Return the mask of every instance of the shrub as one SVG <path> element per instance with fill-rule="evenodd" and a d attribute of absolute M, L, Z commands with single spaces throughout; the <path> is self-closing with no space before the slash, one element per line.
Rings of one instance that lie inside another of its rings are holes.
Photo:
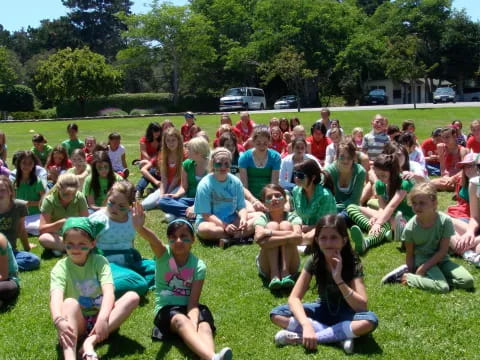
<path fill-rule="evenodd" d="M 36 110 L 34 111 L 24 111 L 10 112 L 8 115 L 9 119 L 10 117 L 14 120 L 23 120 L 36 119 L 40 119 L 44 118 L 42 113 L 40 111 Z"/>
<path fill-rule="evenodd" d="M 0 110 L 12 112 L 28 112 L 34 110 L 34 96 L 32 91 L 29 87 L 22 85 L 15 85 L 11 87 L 0 87 Z"/>
<path fill-rule="evenodd" d="M 128 113 L 118 108 L 107 108 L 99 111 L 98 114 L 100 116 L 123 116 L 128 115 Z"/>
<path fill-rule="evenodd" d="M 139 116 L 144 115 L 148 115 L 156 113 L 151 109 L 134 109 L 130 111 L 130 115 Z"/>

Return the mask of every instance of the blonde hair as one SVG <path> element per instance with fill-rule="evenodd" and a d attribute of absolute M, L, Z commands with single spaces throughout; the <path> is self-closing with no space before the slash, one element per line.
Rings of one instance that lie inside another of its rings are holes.
<path fill-rule="evenodd" d="M 191 152 L 195 152 L 199 154 L 206 159 L 208 159 L 210 154 L 210 148 L 208 142 L 202 137 L 194 137 L 187 143 L 187 147 L 190 153 Z"/>
<path fill-rule="evenodd" d="M 408 196 L 409 203 L 411 204 L 413 199 L 417 196 L 420 195 L 425 195 L 430 197 L 432 201 L 437 201 L 437 191 L 434 185 L 429 182 L 423 182 L 415 185 L 409 193 Z"/>
<path fill-rule="evenodd" d="M 363 136 L 364 131 L 363 128 L 359 127 L 357 127 L 353 129 L 352 132 L 352 136 L 355 136 L 356 134 L 361 133 Z"/>
<path fill-rule="evenodd" d="M 117 192 L 122 194 L 126 197 L 129 204 L 130 206 L 135 200 L 135 187 L 133 184 L 126 180 L 122 180 L 114 183 L 110 189 L 107 194 L 107 198 L 111 196 L 114 192 Z"/>
<path fill-rule="evenodd" d="M 57 182 L 51 191 L 53 194 L 57 194 L 60 190 L 66 190 L 73 189 L 77 191 L 79 190 L 80 186 L 79 180 L 77 176 L 71 173 L 62 173 L 58 178 Z"/>
<path fill-rule="evenodd" d="M 470 128 L 472 132 L 473 130 L 473 128 L 480 125 L 480 120 L 473 120 L 471 124 L 470 123 Z"/>
<path fill-rule="evenodd" d="M 166 144 L 166 140 L 167 136 L 172 136 L 176 137 L 177 141 L 177 148 L 175 153 L 175 157 L 176 169 L 175 178 L 179 180 L 181 176 L 183 157 L 184 159 L 184 152 L 182 144 L 183 144 L 183 139 L 179 130 L 173 127 L 169 127 L 164 133 L 162 139 L 161 157 L 161 161 L 160 168 L 161 178 L 166 180 L 168 171 L 168 155 L 170 151 Z"/>

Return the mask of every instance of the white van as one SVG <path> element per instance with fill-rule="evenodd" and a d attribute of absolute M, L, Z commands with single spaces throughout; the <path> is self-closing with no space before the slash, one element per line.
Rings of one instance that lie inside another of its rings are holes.
<path fill-rule="evenodd" d="M 220 98 L 219 111 L 236 110 L 262 110 L 266 108 L 266 101 L 264 92 L 262 89 L 249 87 L 238 87 L 229 89 L 225 92 L 224 96 Z"/>

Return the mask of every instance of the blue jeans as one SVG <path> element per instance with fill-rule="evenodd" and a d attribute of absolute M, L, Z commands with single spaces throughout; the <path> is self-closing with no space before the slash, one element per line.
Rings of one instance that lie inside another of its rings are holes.
<path fill-rule="evenodd" d="M 328 305 L 325 301 L 318 301 L 320 302 L 308 303 L 304 303 L 303 307 L 307 316 L 308 317 L 315 320 L 324 325 L 330 326 L 343 321 L 366 320 L 374 324 L 375 328 L 378 326 L 378 319 L 375 313 L 369 311 L 365 312 L 359 312 L 355 313 L 343 300 L 337 307 L 337 303 L 331 306 L 335 309 L 330 309 Z M 281 305 L 276 307 L 271 311 L 270 316 L 274 315 L 278 315 L 286 317 L 293 317 L 293 314 L 290 310 L 288 305 Z"/>
<path fill-rule="evenodd" d="M 187 217 L 185 212 L 188 207 L 193 206 L 195 198 L 182 197 L 177 199 L 169 197 L 162 197 L 158 203 L 159 208 L 165 213 L 171 214 L 177 217 Z"/>
<path fill-rule="evenodd" d="M 136 190 L 140 192 L 143 192 L 148 186 L 148 185 L 152 183 L 144 177 L 142 176 L 136 185 Z M 150 174 L 155 178 L 159 180 L 161 180 L 159 176 L 158 177 L 156 168 L 150 168 L 149 171 Z"/>
<path fill-rule="evenodd" d="M 439 176 L 440 176 L 440 165 L 438 164 L 426 164 L 426 168 L 428 173 L 428 175 Z"/>
<path fill-rule="evenodd" d="M 38 269 L 40 266 L 40 258 L 34 254 L 30 252 L 24 251 L 20 251 L 14 250 L 14 255 L 20 271 L 29 271 Z"/>
<path fill-rule="evenodd" d="M 161 191 L 159 188 L 145 198 L 142 202 L 142 206 L 145 210 L 149 210 L 153 209 L 158 208 L 160 199 L 162 198 Z M 172 194 L 176 192 L 178 188 L 177 188 L 172 191 Z"/>

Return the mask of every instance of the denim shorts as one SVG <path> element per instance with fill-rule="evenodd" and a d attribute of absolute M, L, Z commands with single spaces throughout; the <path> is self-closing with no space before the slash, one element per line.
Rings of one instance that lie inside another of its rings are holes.
<path fill-rule="evenodd" d="M 343 321 L 366 320 L 374 324 L 375 328 L 378 326 L 378 318 L 375 313 L 368 311 L 355 313 L 344 301 L 338 306 L 334 305 L 332 310 L 326 301 L 318 301 L 313 303 L 304 303 L 303 307 L 307 316 L 308 317 L 317 321 L 322 324 L 330 326 Z M 271 310 L 270 316 L 277 315 L 287 317 L 291 317 L 294 315 L 290 310 L 288 305 L 280 305 Z"/>

